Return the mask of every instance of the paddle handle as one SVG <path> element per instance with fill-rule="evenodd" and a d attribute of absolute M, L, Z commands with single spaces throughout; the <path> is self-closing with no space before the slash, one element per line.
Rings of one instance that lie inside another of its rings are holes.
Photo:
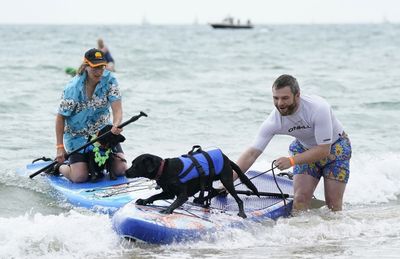
<path fill-rule="evenodd" d="M 111 133 L 111 130 L 90 141 L 84 145 L 80 147 L 65 155 L 65 159 L 68 159 L 71 155 L 76 153 L 98 141 L 99 139 L 103 138 L 107 135 Z M 128 120 L 119 125 L 118 128 L 122 128 L 131 123 L 137 120 L 142 116 L 147 117 L 147 114 L 141 111 L 140 114 L 137 115 L 132 117 Z M 29 175 L 29 179 L 30 177 L 31 179 L 37 175 L 45 171 L 51 167 L 57 164 L 57 161 L 55 161 L 50 164 L 43 168 L 42 168 L 36 172 Z"/>
<path fill-rule="evenodd" d="M 122 128 L 131 123 L 137 120 L 141 117 L 144 116 L 144 117 L 148 117 L 148 115 L 142 111 L 139 112 L 141 113 L 137 114 L 139 115 L 133 116 L 128 120 L 119 125 L 118 128 Z"/>

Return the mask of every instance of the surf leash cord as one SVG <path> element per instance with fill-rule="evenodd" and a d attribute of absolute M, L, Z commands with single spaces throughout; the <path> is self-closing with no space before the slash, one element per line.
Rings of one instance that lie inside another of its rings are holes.
<path fill-rule="evenodd" d="M 287 215 L 289 213 L 287 209 L 287 207 L 286 198 L 277 181 L 276 178 L 274 170 L 277 166 L 274 167 L 274 164 L 276 160 L 272 161 L 271 165 L 271 169 L 274 180 L 279 191 L 281 195 L 284 205 Z"/>

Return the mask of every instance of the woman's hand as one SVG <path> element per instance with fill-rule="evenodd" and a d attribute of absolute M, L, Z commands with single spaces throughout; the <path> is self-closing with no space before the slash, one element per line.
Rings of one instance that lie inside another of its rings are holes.
<path fill-rule="evenodd" d="M 115 135 L 119 135 L 123 130 L 122 128 L 118 128 L 118 125 L 113 125 L 111 129 L 111 132 Z"/>
<path fill-rule="evenodd" d="M 57 148 L 56 158 L 57 162 L 61 164 L 62 163 L 66 160 L 65 159 L 66 151 L 64 147 L 61 147 Z"/>

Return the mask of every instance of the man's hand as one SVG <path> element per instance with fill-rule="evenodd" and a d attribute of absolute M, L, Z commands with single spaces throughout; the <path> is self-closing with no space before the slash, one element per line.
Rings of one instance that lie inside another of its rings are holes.
<path fill-rule="evenodd" d="M 274 164 L 276 165 L 278 169 L 282 171 L 283 170 L 290 169 L 288 168 L 292 167 L 292 165 L 290 159 L 291 158 L 285 157 L 281 157 L 277 159 L 276 159 Z"/>

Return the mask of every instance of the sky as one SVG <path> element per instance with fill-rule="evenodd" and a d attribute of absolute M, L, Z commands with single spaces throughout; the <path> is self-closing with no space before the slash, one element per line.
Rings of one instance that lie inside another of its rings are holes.
<path fill-rule="evenodd" d="M 230 15 L 243 21 L 249 19 L 256 24 L 329 23 L 372 23 L 391 22 L 396 23 L 400 22 L 400 0 L 0 0 L 1 5 L 0 12 L 0 24 L 141 24 L 145 21 L 151 24 L 186 24 L 216 22 L 222 20 L 225 16 Z"/>

